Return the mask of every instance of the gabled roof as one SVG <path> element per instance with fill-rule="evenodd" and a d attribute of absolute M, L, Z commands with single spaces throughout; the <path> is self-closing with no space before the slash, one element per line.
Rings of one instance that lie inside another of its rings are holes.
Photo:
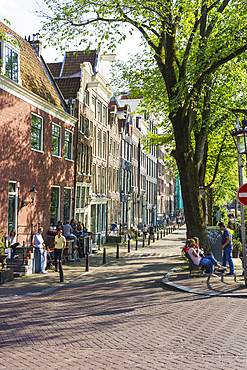
<path fill-rule="evenodd" d="M 63 95 L 64 99 L 68 99 L 71 98 L 75 99 L 77 96 L 77 92 L 79 91 L 80 87 L 80 77 L 73 77 L 69 78 L 56 78 L 55 80 L 59 88 Z"/>
<path fill-rule="evenodd" d="M 85 62 L 90 62 L 92 66 L 93 71 L 96 63 L 97 54 L 96 50 L 93 50 L 88 52 L 82 51 L 74 51 L 66 52 L 63 63 L 62 76 L 69 76 L 73 75 L 78 72 L 81 71 L 80 64 L 81 64 Z"/>
<path fill-rule="evenodd" d="M 62 62 L 57 62 L 59 63 L 47 63 L 48 66 L 52 75 L 54 76 L 52 77 L 59 77 L 61 68 L 62 66 Z"/>
<path fill-rule="evenodd" d="M 18 40 L 21 46 L 20 57 L 20 71 L 22 83 L 22 86 L 26 88 L 56 106 L 64 110 L 64 109 L 53 85 L 35 52 L 33 48 L 28 41 L 25 40 L 17 34 L 4 24 L 0 21 L 0 29 L 4 34 L 8 33 L 14 35 Z"/>

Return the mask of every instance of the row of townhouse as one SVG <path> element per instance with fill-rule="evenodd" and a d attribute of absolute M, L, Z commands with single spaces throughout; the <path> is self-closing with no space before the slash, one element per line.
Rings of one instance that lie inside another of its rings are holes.
<path fill-rule="evenodd" d="M 165 174 L 159 150 L 152 146 L 149 154 L 145 152 L 142 141 L 147 135 L 148 130 L 154 130 L 154 119 L 144 117 L 136 112 L 136 108 L 141 104 L 141 99 L 129 99 L 128 95 L 114 98 L 114 91 L 105 78 L 103 72 L 104 63 L 115 61 L 115 54 L 104 54 L 100 51 L 81 52 L 66 52 L 62 63 L 45 63 L 41 54 L 41 44 L 39 40 L 28 41 L 22 38 L 6 26 L 0 22 L 2 33 L 0 41 L 0 57 L 2 61 L 0 79 L 0 125 L 1 129 L 0 164 L 0 203 L 1 213 L 0 226 L 6 234 L 13 228 L 17 230 L 18 239 L 27 241 L 32 231 L 31 225 L 43 224 L 45 237 L 50 229 L 55 227 L 59 220 L 65 221 L 73 217 L 78 221 L 82 221 L 85 227 L 93 233 L 93 243 L 103 243 L 113 221 L 125 228 L 139 228 L 144 224 L 155 224 L 174 214 L 174 180 Z M 35 200 L 30 200 L 34 186 L 37 194 Z"/>

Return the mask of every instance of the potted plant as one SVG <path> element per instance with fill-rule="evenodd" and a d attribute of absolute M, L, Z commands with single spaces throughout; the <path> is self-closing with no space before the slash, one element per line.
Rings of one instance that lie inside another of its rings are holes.
<path fill-rule="evenodd" d="M 242 244 L 239 239 L 233 239 L 233 256 L 234 258 L 238 258 L 239 257 L 239 253 L 242 249 Z"/>

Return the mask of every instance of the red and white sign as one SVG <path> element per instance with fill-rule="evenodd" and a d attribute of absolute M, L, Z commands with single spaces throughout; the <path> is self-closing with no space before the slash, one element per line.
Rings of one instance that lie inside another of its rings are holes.
<path fill-rule="evenodd" d="M 239 189 L 237 195 L 237 197 L 240 203 L 246 206 L 247 206 L 247 183 L 245 184 L 243 184 Z"/>

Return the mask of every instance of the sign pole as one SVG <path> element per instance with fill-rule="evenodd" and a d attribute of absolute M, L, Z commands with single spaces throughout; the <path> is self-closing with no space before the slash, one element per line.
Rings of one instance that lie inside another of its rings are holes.
<path fill-rule="evenodd" d="M 245 285 L 247 285 L 247 274 L 246 251 L 246 246 L 245 233 L 244 214 L 243 204 L 240 202 L 241 222 L 241 229 L 242 239 L 243 255 L 244 273 Z M 238 157 L 238 161 L 239 179 L 239 186 L 241 187 L 243 184 L 242 168 L 241 163 L 240 146 L 240 138 L 241 137 L 237 136 Z"/>

